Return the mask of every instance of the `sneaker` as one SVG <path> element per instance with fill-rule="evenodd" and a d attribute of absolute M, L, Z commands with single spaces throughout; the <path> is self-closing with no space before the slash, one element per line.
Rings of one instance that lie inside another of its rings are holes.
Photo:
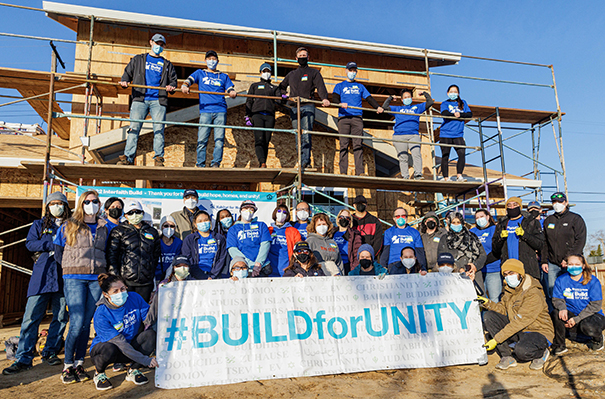
<path fill-rule="evenodd" d="M 467 179 L 462 176 L 458 177 L 455 177 L 455 181 L 462 182 L 467 182 Z"/>
<path fill-rule="evenodd" d="M 120 155 L 119 158 L 119 162 L 118 160 L 117 165 L 133 165 L 133 162 L 130 162 L 125 155 Z"/>
<path fill-rule="evenodd" d="M 70 384 L 78 382 L 74 368 L 71 366 L 66 369 L 64 369 L 61 375 L 61 381 L 65 384 Z"/>
<path fill-rule="evenodd" d="M 76 367 L 75 372 L 76 378 L 79 382 L 83 382 L 88 380 L 90 379 L 90 375 L 86 373 L 86 372 L 82 365 L 80 365 Z"/>
<path fill-rule="evenodd" d="M 125 364 L 121 363 L 114 363 L 113 368 L 112 367 L 113 372 L 119 372 L 125 370 Z"/>
<path fill-rule="evenodd" d="M 414 180 L 424 180 L 424 176 L 420 174 L 416 174 L 415 176 L 414 174 Z"/>
<path fill-rule="evenodd" d="M 60 360 L 56 354 L 50 354 L 50 355 L 42 357 L 42 360 L 52 366 L 54 366 L 58 365 L 62 363 L 61 358 Z"/>
<path fill-rule="evenodd" d="M 106 390 L 112 389 L 113 387 L 110 381 L 104 372 L 99 374 L 95 374 L 93 380 L 95 384 L 97 390 L 103 391 Z"/>
<path fill-rule="evenodd" d="M 149 382 L 148 378 L 144 375 L 137 369 L 129 369 L 127 373 L 126 380 L 126 381 L 130 381 L 134 383 L 136 385 L 143 385 Z"/>
<path fill-rule="evenodd" d="M 543 356 L 540 358 L 532 360 L 530 366 L 528 367 L 532 370 L 542 370 L 543 367 L 550 355 L 550 350 L 549 352 L 548 347 L 544 352 Z"/>
<path fill-rule="evenodd" d="M 511 367 L 516 367 L 518 363 L 517 362 L 512 356 L 506 356 L 502 357 L 499 363 L 495 366 L 496 368 L 501 370 L 505 370 Z"/>
<path fill-rule="evenodd" d="M 211 168 L 220 168 L 220 164 L 213 164 L 212 163 Z"/>
<path fill-rule="evenodd" d="M 11 375 L 16 374 L 20 372 L 28 370 L 32 368 L 32 367 L 31 363 L 30 365 L 16 361 L 12 364 L 12 365 L 4 369 L 3 368 L 2 374 L 5 375 Z"/>
<path fill-rule="evenodd" d="M 599 351 L 603 350 L 604 346 L 603 338 L 602 337 L 600 341 L 597 341 L 593 340 L 587 343 L 588 348 L 594 351 Z"/>
<path fill-rule="evenodd" d="M 159 167 L 163 167 L 164 165 L 164 158 L 162 157 L 158 157 L 154 159 L 154 166 Z"/>
<path fill-rule="evenodd" d="M 556 356 L 559 356 L 569 351 L 568 350 L 566 347 L 556 347 L 552 349 L 552 354 Z"/>
<path fill-rule="evenodd" d="M 267 168 L 267 167 L 266 163 L 262 163 L 261 165 L 260 163 L 260 168 Z"/>

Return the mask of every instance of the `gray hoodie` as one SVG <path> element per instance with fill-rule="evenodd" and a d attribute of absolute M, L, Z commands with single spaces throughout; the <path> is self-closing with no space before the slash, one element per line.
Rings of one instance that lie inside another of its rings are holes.
<path fill-rule="evenodd" d="M 330 276 L 338 274 L 344 275 L 343 263 L 340 254 L 339 247 L 333 239 L 314 233 L 309 233 L 306 242 L 308 243 L 311 250 L 315 256 L 326 276 Z"/>
<path fill-rule="evenodd" d="M 447 229 L 439 227 L 439 218 L 435 212 L 428 212 L 423 220 L 421 228 L 421 234 L 427 262 L 427 269 L 429 270 L 438 271 L 437 262 L 439 244 L 441 239 L 447 232 Z M 431 218 L 437 222 L 437 229 L 432 233 L 427 233 L 425 224 L 427 220 Z"/>

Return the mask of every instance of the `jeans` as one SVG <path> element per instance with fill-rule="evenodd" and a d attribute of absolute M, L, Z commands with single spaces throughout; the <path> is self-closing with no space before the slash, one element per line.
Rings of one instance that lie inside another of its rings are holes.
<path fill-rule="evenodd" d="M 544 335 L 536 332 L 518 332 L 504 342 L 497 345 L 496 350 L 501 357 L 510 356 L 512 355 L 511 349 L 509 343 L 517 342 L 514 349 L 515 356 L 519 361 L 526 362 L 540 358 L 544 355 L 544 351 L 549 347 L 548 341 Z M 488 331 L 489 338 L 492 338 L 509 323 L 508 317 L 494 311 L 488 310 L 482 313 L 484 329 Z"/>
<path fill-rule="evenodd" d="M 490 300 L 498 304 L 500 296 L 502 292 L 503 285 L 502 278 L 500 272 L 491 272 L 484 274 L 485 287 L 487 291 Z"/>
<path fill-rule="evenodd" d="M 406 142 L 394 141 L 393 144 L 397 152 L 400 168 L 402 178 L 407 179 L 409 178 L 409 169 L 408 162 L 409 154 L 411 153 L 413 164 L 414 176 L 422 176 L 422 162 L 421 149 L 419 144 L 410 144 Z M 421 141 L 421 136 L 412 134 L 410 135 L 397 135 L 393 134 L 392 139 L 411 141 Z"/>
<path fill-rule="evenodd" d="M 556 279 L 565 272 L 561 266 L 548 262 L 549 268 L 548 274 L 541 271 L 542 279 L 542 285 L 545 289 L 545 294 L 549 312 L 553 311 L 552 301 L 552 297 L 555 283 Z"/>
<path fill-rule="evenodd" d="M 129 292 L 135 292 L 141 296 L 145 302 L 149 303 L 154 287 L 154 283 L 149 285 L 139 286 L 129 286 L 128 289 Z"/>
<path fill-rule="evenodd" d="M 578 332 L 588 337 L 592 338 L 593 342 L 597 342 L 599 343 L 603 341 L 603 331 L 605 328 L 605 316 L 597 313 L 590 316 L 582 320 L 573 327 L 569 329 L 565 327 L 565 322 L 559 318 L 559 311 L 555 309 L 551 312 L 551 316 L 555 332 L 555 336 L 553 344 L 554 347 L 563 348 L 566 346 L 565 341 L 567 331 L 571 340 L 577 340 Z M 572 318 L 576 316 L 573 312 L 568 311 L 568 318 Z"/>
<path fill-rule="evenodd" d="M 206 149 L 212 127 L 204 127 L 200 126 L 198 129 L 197 152 L 197 159 L 196 166 L 201 167 L 205 167 L 206 159 Z M 213 152 L 213 159 L 210 166 L 220 166 L 223 155 L 223 149 L 225 137 L 225 127 L 214 127 L 214 140 L 215 144 Z M 226 112 L 220 113 L 200 113 L 199 124 L 225 125 L 226 121 Z"/>
<path fill-rule="evenodd" d="M 338 132 L 342 134 L 360 136 L 359 138 L 340 137 L 340 158 L 339 162 L 340 174 L 346 175 L 348 171 L 348 150 L 349 144 L 350 142 L 353 150 L 355 170 L 355 175 L 360 175 L 364 172 L 363 161 L 363 149 L 362 145 L 363 127 L 363 121 L 361 117 L 343 117 L 338 120 Z"/>
<path fill-rule="evenodd" d="M 34 356 L 34 352 L 38 337 L 38 328 L 46 312 L 50 300 L 53 317 L 50 325 L 46 342 L 42 354 L 42 358 L 54 354 L 58 354 L 61 349 L 64 331 L 68 320 L 68 316 L 65 299 L 62 292 L 55 292 L 31 296 L 28 298 L 21 328 L 18 349 L 16 355 L 17 360 L 21 363 L 31 365 Z"/>
<path fill-rule="evenodd" d="M 113 363 L 127 363 L 133 360 L 122 353 L 122 351 L 115 344 L 108 342 L 102 342 L 95 345 L 91 351 L 91 360 L 94 365 L 97 372 L 102 374 L 108 366 Z M 148 356 L 154 352 L 156 347 L 156 332 L 151 328 L 140 333 L 133 338 L 130 343 L 133 348 L 144 355 Z M 133 362 L 131 366 L 132 369 L 137 369 L 143 366 L 147 366 L 149 364 L 143 365 Z"/>
<path fill-rule="evenodd" d="M 301 130 L 312 130 L 313 128 L 315 116 L 315 106 L 312 104 L 306 104 L 300 106 L 301 122 Z M 305 133 L 301 135 L 301 142 L 302 146 L 301 153 L 301 159 L 302 163 L 301 167 L 305 167 L 311 165 L 311 156 L 312 140 L 311 135 Z M 296 107 L 291 108 L 291 116 L 293 129 L 298 129 L 297 111 Z M 298 141 L 296 138 L 296 148 L 298 154 Z"/>
<path fill-rule="evenodd" d="M 130 119 L 137 119 L 141 120 L 146 118 L 149 113 L 153 121 L 165 121 L 166 113 L 166 107 L 159 104 L 159 100 L 145 100 L 144 102 L 134 101 L 131 106 L 130 115 Z M 142 122 L 131 122 L 128 132 L 124 154 L 127 158 L 129 162 L 133 163 L 136 153 L 139 133 L 142 126 Z M 154 139 L 154 150 L 155 154 L 154 158 L 164 157 L 164 124 L 158 123 L 153 123 Z"/>
<path fill-rule="evenodd" d="M 65 344 L 65 364 L 73 364 L 74 360 L 79 361 L 83 361 L 86 353 L 90 332 L 90 326 L 96 307 L 96 302 L 100 299 L 102 292 L 97 280 L 84 280 L 69 278 L 64 279 L 64 292 L 66 301 L 69 311 L 69 328 Z"/>

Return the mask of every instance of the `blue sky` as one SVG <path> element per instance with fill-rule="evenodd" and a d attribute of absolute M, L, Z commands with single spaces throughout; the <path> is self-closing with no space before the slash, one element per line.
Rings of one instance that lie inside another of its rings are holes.
<path fill-rule="evenodd" d="M 573 210 L 584 216 L 590 233 L 605 228 L 603 176 L 601 171 L 603 132 L 595 106 L 602 96 L 604 51 L 605 42 L 602 38 L 602 28 L 605 24 L 605 3 L 597 1 L 579 2 L 547 1 L 468 1 L 462 2 L 440 1 L 423 2 L 393 1 L 302 1 L 290 2 L 267 0 L 261 2 L 239 1 L 202 2 L 175 0 L 170 2 L 153 0 L 143 2 L 64 0 L 65 3 L 286 31 L 458 52 L 467 55 L 550 64 L 554 65 L 562 110 L 566 113 L 563 120 L 564 147 L 571 203 L 578 204 Z M 555 111 L 556 107 L 552 89 L 465 80 L 441 77 L 432 77 L 433 97 L 443 101 L 447 86 L 452 83 L 460 85 L 462 97 L 472 104 Z M 462 75 L 550 84 L 552 80 L 549 69 L 473 60 L 463 58 L 459 65 L 434 69 L 434 71 Z M 71 39 L 75 39 L 75 33 L 38 12 L 1 7 L 3 17 L 2 32 Z M 1 66 L 39 70 L 49 70 L 50 51 L 47 42 L 0 37 Z M 28 105 L 0 107 L 0 120 L 12 122 L 42 122 Z M 552 129 L 543 129 L 541 161 L 559 169 Z M 520 175 L 531 171 L 531 164 L 508 150 L 505 154 L 508 172 Z M 73 70 L 74 46 L 67 44 L 58 44 L 59 51 L 67 63 L 67 70 Z M 530 135 L 524 135 L 506 143 L 521 151 L 531 153 Z M 16 4 L 41 8 L 42 1 L 12 1 Z M 476 134 L 467 131 L 467 143 L 476 144 Z M 544 176 L 544 185 L 554 186 L 552 176 Z M 478 154 L 468 158 L 470 163 L 479 163 Z M 14 91 L 0 90 L 0 94 L 19 95 Z M 580 194 L 593 191 L 600 194 Z"/>

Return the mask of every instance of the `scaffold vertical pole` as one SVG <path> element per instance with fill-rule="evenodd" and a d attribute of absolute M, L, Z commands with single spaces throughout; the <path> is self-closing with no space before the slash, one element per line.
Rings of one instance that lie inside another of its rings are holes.
<path fill-rule="evenodd" d="M 430 94 L 431 92 L 431 83 L 429 70 L 428 51 L 427 49 L 424 49 L 425 66 L 427 82 L 427 89 Z M 433 144 L 434 140 L 434 125 L 433 127 L 432 109 L 428 110 L 430 116 L 427 120 L 427 127 L 429 131 L 429 139 Z M 433 164 L 432 166 L 433 180 L 437 180 L 436 167 L 436 161 L 435 146 L 430 146 L 431 150 L 431 156 Z M 435 193 L 435 202 L 436 198 L 437 193 Z"/>
<path fill-rule="evenodd" d="M 489 190 L 487 173 L 487 169 L 485 155 L 485 145 L 483 137 L 482 128 L 482 122 L 480 118 L 478 121 L 478 131 L 480 142 L 481 155 L 482 161 L 483 176 L 484 190 L 486 194 L 486 198 L 485 201 L 487 210 L 489 211 Z"/>
<path fill-rule="evenodd" d="M 277 72 L 278 68 L 277 61 L 278 60 L 277 55 L 277 31 L 274 30 L 273 33 L 273 43 L 274 67 L 274 74 L 275 82 L 277 82 L 278 78 L 277 80 L 278 75 Z"/>
<path fill-rule="evenodd" d="M 302 162 L 302 138 L 301 115 L 301 101 L 299 96 L 296 100 L 297 114 L 297 153 L 298 159 L 297 182 L 297 201 L 300 201 L 302 198 L 302 171 L 303 167 Z"/>
<path fill-rule="evenodd" d="M 91 66 L 92 60 L 93 42 L 94 20 L 94 16 L 90 15 L 90 20 L 89 48 L 88 53 L 86 79 L 89 80 L 91 79 Z M 92 83 L 88 82 L 86 86 L 85 95 L 84 111 L 87 117 L 89 116 L 90 110 L 90 106 L 92 90 Z M 89 119 L 85 117 L 84 122 L 82 137 L 86 138 L 88 134 L 88 129 Z M 82 163 L 85 163 L 86 147 L 83 142 L 82 149 Z M 80 184 L 82 183 L 80 180 Z"/>
<path fill-rule="evenodd" d="M 549 66 L 552 74 L 553 86 L 555 97 L 557 109 L 558 133 L 558 142 L 560 150 L 559 154 L 559 158 L 561 166 L 564 183 L 565 193 L 568 197 L 568 192 L 567 179 L 564 156 L 562 134 L 562 114 L 559 101 L 558 94 L 555 77 L 554 69 L 553 64 Z"/>
<path fill-rule="evenodd" d="M 52 137 L 53 119 L 53 108 L 55 93 L 54 95 L 55 79 L 55 74 L 57 70 L 57 56 L 54 50 L 51 53 L 51 71 L 50 75 L 48 108 L 47 121 L 47 136 L 44 167 L 43 179 L 44 177 L 43 186 L 43 198 L 42 215 L 44 216 L 46 207 L 44 205 L 47 199 L 50 180 L 50 157 Z"/>
<path fill-rule="evenodd" d="M 503 140 L 503 136 L 501 126 L 501 120 L 500 116 L 499 107 L 496 107 L 496 116 L 498 135 L 498 140 L 500 155 L 502 175 L 502 182 L 504 194 L 504 198 L 507 199 L 508 197 L 507 188 L 506 173 L 506 169 L 504 155 Z"/>

